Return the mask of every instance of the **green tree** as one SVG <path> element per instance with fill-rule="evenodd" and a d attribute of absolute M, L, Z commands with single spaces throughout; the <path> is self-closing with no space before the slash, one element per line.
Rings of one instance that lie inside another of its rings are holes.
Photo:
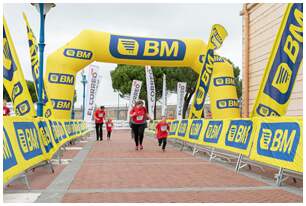
<path fill-rule="evenodd" d="M 162 80 L 163 74 L 167 74 L 167 90 L 172 93 L 176 93 L 177 87 L 177 82 L 187 82 L 187 86 L 184 105 L 183 114 L 184 118 L 190 101 L 195 89 L 196 83 L 198 76 L 192 69 L 185 67 L 181 68 L 169 67 L 152 67 L 152 69 L 154 76 L 156 95 L 156 100 L 159 101 L 162 96 Z M 145 76 L 145 71 L 144 66 L 140 66 L 128 65 L 119 64 L 111 73 L 112 83 L 113 89 L 119 93 L 120 97 L 125 98 L 129 98 L 129 97 L 133 79 L 142 81 L 143 85 L 140 94 L 140 98 L 145 100 L 147 105 L 146 81 Z"/>
<path fill-rule="evenodd" d="M 37 102 L 37 97 L 34 85 L 34 82 L 29 80 L 26 80 L 27 86 L 29 90 L 31 97 L 33 101 L 33 102 Z M 12 101 L 11 100 L 7 91 L 3 85 L 3 99 L 4 99 L 8 102 Z"/>

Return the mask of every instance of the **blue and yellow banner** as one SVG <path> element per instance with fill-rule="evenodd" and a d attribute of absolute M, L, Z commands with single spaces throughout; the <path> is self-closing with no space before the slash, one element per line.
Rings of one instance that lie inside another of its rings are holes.
<path fill-rule="evenodd" d="M 39 79 L 39 65 L 38 50 L 38 46 L 36 38 L 29 24 L 26 16 L 24 12 L 23 14 L 23 17 L 25 21 L 27 30 L 27 34 L 28 38 L 29 48 L 31 58 L 31 64 L 32 74 L 34 81 L 35 90 L 38 97 Z M 52 112 L 52 104 L 49 100 L 46 93 L 45 87 L 43 84 L 42 93 L 42 98 L 44 106 L 43 108 L 43 110 L 44 108 L 43 117 L 48 118 L 51 116 Z"/>
<path fill-rule="evenodd" d="M 214 63 L 214 50 L 220 48 L 224 40 L 227 36 L 227 32 L 223 26 L 218 24 L 214 24 L 216 25 L 213 25 L 209 40 L 204 62 L 203 67 L 201 71 L 198 79 L 194 97 L 193 98 L 193 102 L 192 102 L 189 114 L 189 119 L 198 119 L 202 117 L 204 106 L 205 99 L 208 93 L 209 89 L 210 82 L 213 71 Z"/>
<path fill-rule="evenodd" d="M 286 117 L 282 118 L 254 118 L 253 121 L 257 128 L 254 134 L 254 138 L 253 149 L 252 148 L 250 159 L 254 160 L 275 166 L 284 168 L 299 172 L 303 172 L 303 125 L 301 117 Z"/>
<path fill-rule="evenodd" d="M 28 169 L 44 161 L 51 159 L 60 147 L 68 141 L 81 136 L 90 131 L 87 128 L 86 122 L 79 120 L 50 120 L 43 118 L 36 118 L 5 116 L 3 119 L 3 172 L 3 180 L 5 184 L 11 179 Z"/>
<path fill-rule="evenodd" d="M 299 172 L 303 171 L 302 162 L 303 164 L 303 142 L 302 138 L 303 130 L 302 126 L 303 122 L 301 117 L 278 117 L 262 118 L 254 117 L 256 118 L 234 119 L 227 119 L 209 120 L 201 119 L 175 120 L 169 121 L 170 127 L 169 138 L 174 138 L 196 144 L 220 149 L 248 157 L 253 160 L 277 167 L 281 167 Z"/>
<path fill-rule="evenodd" d="M 33 102 L 29 92 L 25 78 L 23 72 L 21 68 L 17 54 L 12 40 L 10 34 L 5 18 L 3 18 L 3 83 L 13 103 L 13 108 L 17 116 L 23 116 L 34 117 L 36 114 Z"/>
<path fill-rule="evenodd" d="M 297 75 L 303 61 L 303 3 L 289 4 L 288 5 L 284 15 L 269 59 L 264 74 L 251 116 L 282 116 L 286 114 L 289 101 Z"/>

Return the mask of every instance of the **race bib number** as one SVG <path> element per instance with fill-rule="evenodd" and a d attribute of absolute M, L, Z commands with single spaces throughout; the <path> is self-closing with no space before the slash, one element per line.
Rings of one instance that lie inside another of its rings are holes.
<path fill-rule="evenodd" d="M 103 114 L 99 114 L 98 117 L 103 117 Z"/>
<path fill-rule="evenodd" d="M 161 126 L 161 131 L 164 131 L 162 132 L 167 131 L 167 126 Z"/>
<path fill-rule="evenodd" d="M 140 115 L 135 118 L 139 121 L 143 120 L 144 115 L 143 117 L 143 115 Z"/>

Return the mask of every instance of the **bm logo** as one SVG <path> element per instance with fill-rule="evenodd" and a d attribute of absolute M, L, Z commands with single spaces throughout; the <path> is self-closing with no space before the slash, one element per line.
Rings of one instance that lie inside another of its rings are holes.
<path fill-rule="evenodd" d="M 161 39 L 151 38 L 131 37 L 125 36 L 111 35 L 110 44 L 109 48 L 111 55 L 117 58 L 133 59 L 148 60 L 183 60 L 185 55 L 186 47 L 185 43 L 183 41 L 175 39 Z"/>
<path fill-rule="evenodd" d="M 264 87 L 264 93 L 269 96 L 279 104 L 285 104 L 289 99 L 292 92 L 293 86 L 297 76 L 300 66 L 303 61 L 303 4 L 293 4 L 288 15 L 282 34 L 278 39 L 280 39 L 279 43 L 276 47 L 275 55 L 268 67 L 269 71 L 267 80 Z"/>
<path fill-rule="evenodd" d="M 71 108 L 71 102 L 70 100 L 58 99 L 52 99 L 53 107 L 54 109 L 61 110 L 70 110 Z"/>
<path fill-rule="evenodd" d="M 190 128 L 189 134 L 189 138 L 197 140 L 198 139 L 201 132 L 202 127 L 203 123 L 203 121 L 201 120 L 193 120 Z"/>
<path fill-rule="evenodd" d="M 204 142 L 217 143 L 218 143 L 219 138 L 222 130 L 223 125 L 223 121 L 209 121 L 207 128 L 204 134 Z"/>
<path fill-rule="evenodd" d="M 55 73 L 49 73 L 48 80 L 51 83 L 63 84 L 72 85 L 74 84 L 74 75 L 69 74 Z"/>
<path fill-rule="evenodd" d="M 292 122 L 285 122 L 281 123 L 261 123 L 258 140 L 257 145 L 257 153 L 261 155 L 277 159 L 286 161 L 293 162 L 299 142 L 300 138 L 300 128 L 298 123 Z"/>
<path fill-rule="evenodd" d="M 178 127 L 179 121 L 173 121 L 171 124 L 170 128 L 169 135 L 175 135 Z"/>
<path fill-rule="evenodd" d="M 64 50 L 64 55 L 67 57 L 80 59 L 89 60 L 91 59 L 93 55 L 92 51 L 79 49 L 69 48 L 68 48 Z"/>
<path fill-rule="evenodd" d="M 182 120 L 180 124 L 178 132 L 178 136 L 183 137 L 185 136 L 188 126 L 188 120 Z"/>
<path fill-rule="evenodd" d="M 243 149 L 247 149 L 247 147 L 249 143 L 252 131 L 252 121 L 248 120 L 232 120 L 227 131 L 225 141 L 225 145 L 230 146 L 236 148 Z"/>
<path fill-rule="evenodd" d="M 40 146 L 40 142 L 38 136 L 38 131 L 33 122 L 14 122 L 14 127 L 19 147 L 22 154 L 25 159 L 25 160 L 29 160 L 38 156 L 42 154 L 42 151 Z"/>

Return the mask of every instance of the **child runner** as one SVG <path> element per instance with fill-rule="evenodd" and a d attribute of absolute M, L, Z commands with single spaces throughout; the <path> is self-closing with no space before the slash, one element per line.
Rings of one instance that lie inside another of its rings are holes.
<path fill-rule="evenodd" d="M 110 117 L 106 123 L 107 135 L 108 140 L 110 140 L 112 130 L 113 126 L 113 123 L 111 118 Z"/>
<path fill-rule="evenodd" d="M 169 125 L 166 121 L 166 117 L 164 116 L 162 116 L 162 120 L 156 125 L 156 136 L 158 140 L 159 146 L 163 145 L 162 146 L 162 151 L 164 152 L 166 147 L 167 141 L 168 132 L 170 129 Z"/>

